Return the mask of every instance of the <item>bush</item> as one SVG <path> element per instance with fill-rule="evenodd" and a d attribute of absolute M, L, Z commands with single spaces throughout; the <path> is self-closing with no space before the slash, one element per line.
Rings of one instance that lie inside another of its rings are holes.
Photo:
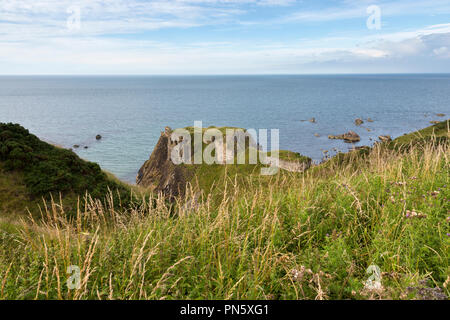
<path fill-rule="evenodd" d="M 6 124 L 0 123 L 0 161 L 2 161 L 6 170 L 23 171 L 25 184 L 30 194 L 35 197 L 46 196 L 50 193 L 60 193 L 65 194 L 71 192 L 76 194 L 83 195 L 87 192 L 96 197 L 103 197 L 108 191 L 108 187 L 112 190 L 118 190 L 122 201 L 128 201 L 130 198 L 129 191 L 123 186 L 113 181 L 109 180 L 98 164 L 88 162 L 81 159 L 72 151 L 55 147 L 47 143 L 42 141 L 18 124 Z"/>

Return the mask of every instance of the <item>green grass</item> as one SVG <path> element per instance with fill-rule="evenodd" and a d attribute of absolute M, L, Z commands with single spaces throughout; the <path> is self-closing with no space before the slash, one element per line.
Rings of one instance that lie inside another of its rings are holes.
<path fill-rule="evenodd" d="M 117 203 L 120 202 L 125 205 L 129 205 L 133 200 L 131 194 L 136 188 L 132 188 L 120 181 L 112 175 L 101 170 L 98 164 L 82 160 L 72 151 L 51 145 L 40 140 L 18 124 L 0 124 L 0 213 L 11 215 L 29 210 L 36 212 L 38 204 L 42 203 L 42 198 L 49 199 L 51 195 L 55 198 L 64 197 L 68 210 L 76 204 L 78 197 L 88 193 L 92 198 L 103 199 L 109 194 L 109 190 L 114 190 L 114 197 Z"/>
<path fill-rule="evenodd" d="M 40 219 L 0 223 L 0 299 L 368 299 L 373 298 L 396 299 L 420 299 L 419 290 L 410 290 L 422 286 L 439 289 L 448 296 L 450 212 L 449 145 L 430 138 L 425 143 L 407 150 L 387 148 L 381 144 L 338 164 L 324 164 L 302 174 L 283 172 L 271 177 L 262 177 L 249 171 L 244 177 L 241 172 L 218 172 L 232 168 L 227 166 L 202 168 L 211 172 L 197 172 L 206 177 L 216 174 L 213 188 L 200 197 L 196 206 L 185 206 L 181 198 L 175 204 L 156 197 L 124 211 L 115 209 L 113 198 L 104 202 L 92 201 L 80 206 L 75 216 L 67 217 L 58 201 L 48 202 Z M 382 289 L 374 291 L 363 287 L 369 276 L 366 271 L 370 265 L 378 265 L 382 272 Z M 78 265 L 81 270 L 81 287 L 77 290 L 68 290 L 66 282 L 69 276 L 66 271 L 69 265 Z M 407 210 L 419 212 L 423 217 L 406 217 Z"/>

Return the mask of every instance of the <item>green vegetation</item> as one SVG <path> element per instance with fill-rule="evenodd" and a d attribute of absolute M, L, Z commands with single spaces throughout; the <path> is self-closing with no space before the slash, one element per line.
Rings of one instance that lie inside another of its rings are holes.
<path fill-rule="evenodd" d="M 59 201 L 50 201 L 43 207 L 41 219 L 0 222 L 0 299 L 368 299 L 373 298 L 396 299 L 423 299 L 426 291 L 429 299 L 449 296 L 450 270 L 448 258 L 450 235 L 449 130 L 437 132 L 429 129 L 421 134 L 420 143 L 414 139 L 406 141 L 408 148 L 390 148 L 388 144 L 379 144 L 372 149 L 359 150 L 344 156 L 342 161 L 331 160 L 304 173 L 280 172 L 277 176 L 263 177 L 256 174 L 242 177 L 242 172 L 219 173 L 213 182 L 216 187 L 208 190 L 192 205 L 187 205 L 181 197 L 173 204 L 157 196 L 123 211 L 115 209 L 114 200 L 101 202 L 92 199 L 78 206 L 76 216 L 68 217 Z M 375 289 L 365 286 L 367 267 L 378 265 L 382 271 L 381 287 Z M 68 290 L 66 283 L 70 275 L 66 271 L 72 264 L 81 268 L 80 289 Z M 230 166 L 209 167 L 210 172 L 199 172 L 198 179 L 222 170 L 230 170 Z M 187 199 L 194 199 L 194 189 L 187 189 Z"/>
<path fill-rule="evenodd" d="M 98 164 L 85 161 L 79 158 L 75 153 L 70 150 L 59 148 L 42 141 L 18 124 L 6 124 L 0 123 L 0 213 L 5 212 L 9 214 L 14 214 L 20 211 L 24 212 L 28 208 L 34 212 L 42 197 L 48 199 L 52 196 L 57 199 L 61 196 L 65 198 L 65 203 L 70 204 L 69 208 L 76 204 L 78 196 L 88 193 L 92 198 L 104 199 L 112 189 L 116 202 L 129 205 L 131 201 L 131 192 L 129 187 L 101 170 Z"/>
<path fill-rule="evenodd" d="M 16 124 L 0 124 L 0 160 L 4 169 L 11 171 L 23 171 L 25 184 L 29 193 L 34 196 L 42 196 L 53 192 L 66 194 L 64 193 L 73 192 L 77 194 L 83 194 L 87 191 L 94 197 L 103 197 L 108 191 L 108 186 L 121 191 L 125 191 L 122 186 L 108 179 L 97 164 L 82 160 L 73 152 L 69 150 L 58 148 L 42 141 L 21 126 Z"/>
<path fill-rule="evenodd" d="M 397 148 L 397 149 L 401 148 L 406 149 L 412 147 L 425 146 L 428 142 L 433 141 L 437 143 L 448 143 L 449 139 L 448 133 L 450 129 L 450 121 L 447 120 L 421 130 L 400 137 L 388 144 L 388 147 L 393 149 Z"/>

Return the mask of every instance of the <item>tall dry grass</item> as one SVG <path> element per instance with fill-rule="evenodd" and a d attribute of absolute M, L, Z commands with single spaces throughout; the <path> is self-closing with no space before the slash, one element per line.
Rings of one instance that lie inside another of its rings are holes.
<path fill-rule="evenodd" d="M 421 298 L 415 289 L 426 284 L 430 289 L 436 287 L 448 296 L 449 267 L 448 263 L 449 225 L 449 146 L 430 143 L 424 147 L 398 152 L 377 146 L 363 159 L 354 159 L 346 164 L 332 164 L 301 174 L 284 173 L 274 177 L 249 177 L 245 182 L 229 176 L 216 182 L 214 190 L 191 202 L 180 199 L 175 203 L 170 203 L 160 196 L 153 196 L 134 207 L 115 209 L 112 195 L 104 202 L 86 196 L 79 201 L 75 214 L 67 214 L 62 199 L 54 199 L 42 206 L 40 219 L 31 216 L 17 223 L 0 226 L 0 299 L 308 299 Z M 382 287 L 374 292 L 363 285 L 369 276 L 366 271 L 370 265 L 378 265 L 383 272 Z M 73 265 L 80 267 L 80 288 L 72 290 L 67 288 L 68 267 Z M 187 199 L 197 198 L 198 190 L 189 186 Z M 408 216 L 408 211 L 421 214 Z"/>

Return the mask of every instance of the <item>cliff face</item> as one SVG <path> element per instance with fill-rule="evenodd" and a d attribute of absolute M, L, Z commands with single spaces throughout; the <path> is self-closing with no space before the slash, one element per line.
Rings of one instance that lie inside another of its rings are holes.
<path fill-rule="evenodd" d="M 164 196 L 171 198 L 181 195 L 183 195 L 188 177 L 188 170 L 182 165 L 174 165 L 170 159 L 170 151 L 172 147 L 170 143 L 170 135 L 172 132 L 171 128 L 166 127 L 165 131 L 161 133 L 161 136 L 149 159 L 144 164 L 139 171 L 136 180 L 137 185 L 151 189 L 156 193 L 163 193 Z"/>
<path fill-rule="evenodd" d="M 187 183 L 193 182 L 195 188 L 202 190 L 209 190 L 215 182 L 223 180 L 223 176 L 228 175 L 232 177 L 235 175 L 246 176 L 259 173 L 263 168 L 272 167 L 277 167 L 283 171 L 302 172 L 308 169 L 311 165 L 311 159 L 289 151 L 279 151 L 280 161 L 265 152 L 266 162 L 262 163 L 238 165 L 238 156 L 243 154 L 237 148 L 238 138 L 234 138 L 233 152 L 226 148 L 226 139 L 216 139 L 205 134 L 205 130 L 213 129 L 225 138 L 227 129 L 237 129 L 244 133 L 244 129 L 224 127 L 220 128 L 212 127 L 202 129 L 204 134 L 202 146 L 202 151 L 210 151 L 205 148 L 214 145 L 216 164 L 209 165 L 205 163 L 201 164 L 174 164 L 171 159 L 171 155 L 174 149 L 183 140 L 171 137 L 173 132 L 168 126 L 165 131 L 161 133 L 159 140 L 149 159 L 143 165 L 139 171 L 136 180 L 137 185 L 151 190 L 156 193 L 162 193 L 166 198 L 173 199 L 179 196 L 184 196 Z M 251 136 L 240 137 L 239 142 L 240 147 L 244 143 L 245 159 L 249 157 L 250 152 L 261 152 L 259 146 Z M 192 137 L 195 128 L 189 127 L 184 129 Z M 195 151 L 191 144 L 191 161 L 193 160 Z"/>

